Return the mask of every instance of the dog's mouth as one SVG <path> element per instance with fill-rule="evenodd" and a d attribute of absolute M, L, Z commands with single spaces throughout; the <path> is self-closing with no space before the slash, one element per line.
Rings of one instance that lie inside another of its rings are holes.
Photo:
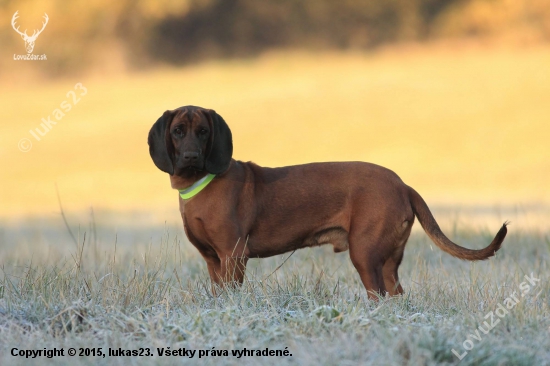
<path fill-rule="evenodd" d="M 194 163 L 192 164 L 187 165 L 183 166 L 180 166 L 176 168 L 176 175 L 183 176 L 192 176 L 198 173 L 204 172 L 204 163 Z"/>
<path fill-rule="evenodd" d="M 192 163 L 184 166 L 183 169 L 188 169 L 202 171 L 200 170 L 204 170 L 204 163 L 202 162 L 198 162 L 196 163 Z"/>

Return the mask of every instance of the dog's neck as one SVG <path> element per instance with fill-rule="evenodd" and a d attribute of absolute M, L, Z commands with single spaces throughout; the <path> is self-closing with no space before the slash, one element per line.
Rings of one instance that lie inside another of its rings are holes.
<path fill-rule="evenodd" d="M 188 174 L 182 175 L 170 175 L 171 187 L 178 190 L 184 190 L 190 187 L 198 181 L 206 176 L 211 173 L 204 171 L 197 171 L 193 170 L 188 172 Z M 236 162 L 233 158 L 231 161 L 227 169 L 223 172 L 215 175 L 221 177 L 225 176 L 234 166 Z"/>
<path fill-rule="evenodd" d="M 173 175 L 170 176 L 171 186 L 173 189 L 182 190 L 186 189 L 204 177 L 209 173 L 204 171 L 202 172 L 194 172 L 194 174 L 185 177 Z"/>

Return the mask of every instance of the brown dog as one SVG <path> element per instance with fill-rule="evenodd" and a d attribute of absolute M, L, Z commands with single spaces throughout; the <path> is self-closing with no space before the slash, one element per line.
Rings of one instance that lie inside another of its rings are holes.
<path fill-rule="evenodd" d="M 403 183 L 395 173 L 378 165 L 360 162 L 318 163 L 276 168 L 264 168 L 250 162 L 232 160 L 232 134 L 225 121 L 215 111 L 187 105 L 164 113 L 151 128 L 148 138 L 151 158 L 159 169 L 170 174 L 172 188 L 182 191 L 199 182 L 202 190 L 191 198 L 180 198 L 179 203 L 187 237 L 204 257 L 213 284 L 242 283 L 248 258 L 263 258 L 310 246 L 333 244 L 335 253 L 349 249 L 352 262 L 358 272 L 370 298 L 375 299 L 386 294 L 394 295 L 404 293 L 398 278 L 398 270 L 415 216 L 434 243 L 444 251 L 458 258 L 472 261 L 488 259 L 500 248 L 507 232 L 505 223 L 489 246 L 480 250 L 467 249 L 453 243 L 443 234 L 425 202 L 415 190 Z M 207 182 L 215 174 L 215 178 Z"/>

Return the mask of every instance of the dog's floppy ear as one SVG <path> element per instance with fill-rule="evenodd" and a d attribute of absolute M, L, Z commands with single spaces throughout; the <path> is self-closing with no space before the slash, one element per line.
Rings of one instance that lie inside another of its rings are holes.
<path fill-rule="evenodd" d="M 219 174 L 227 170 L 231 161 L 233 151 L 232 136 L 230 129 L 222 117 L 213 110 L 206 110 L 206 113 L 211 124 L 211 131 L 209 143 L 210 147 L 207 154 L 205 162 L 205 170 L 212 174 Z"/>
<path fill-rule="evenodd" d="M 155 123 L 152 127 L 148 136 L 148 142 L 150 155 L 154 163 L 160 170 L 172 175 L 174 174 L 173 153 L 173 148 L 169 132 L 169 128 L 175 112 L 167 110 Z"/>

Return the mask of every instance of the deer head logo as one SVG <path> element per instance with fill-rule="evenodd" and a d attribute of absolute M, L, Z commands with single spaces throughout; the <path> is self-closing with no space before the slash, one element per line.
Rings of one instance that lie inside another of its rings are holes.
<path fill-rule="evenodd" d="M 47 14 L 45 13 L 44 17 L 45 21 L 43 22 L 42 29 L 38 30 L 34 30 L 33 34 L 30 36 L 27 35 L 26 30 L 23 32 L 19 31 L 19 27 L 16 27 L 16 20 L 18 17 L 18 11 L 16 11 L 12 18 L 11 24 L 13 28 L 17 33 L 21 35 L 21 36 L 25 42 L 25 46 L 28 53 L 32 53 L 34 48 L 35 42 L 39 34 L 43 31 L 47 24 L 49 19 Z"/>

